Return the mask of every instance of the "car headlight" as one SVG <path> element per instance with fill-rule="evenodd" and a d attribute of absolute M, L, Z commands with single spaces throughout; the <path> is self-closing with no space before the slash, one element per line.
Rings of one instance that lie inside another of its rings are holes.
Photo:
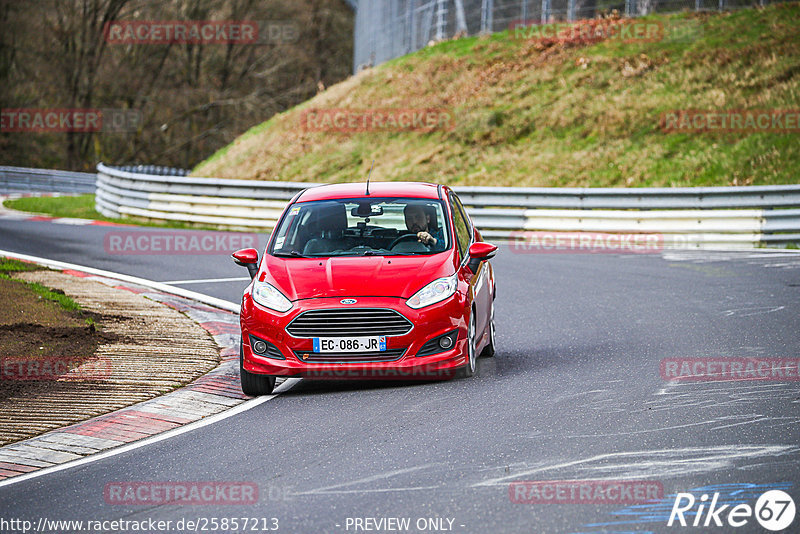
<path fill-rule="evenodd" d="M 408 306 L 414 309 L 419 309 L 441 301 L 451 296 L 455 293 L 457 286 L 457 274 L 450 275 L 452 276 L 437 279 L 425 286 L 407 300 Z"/>
<path fill-rule="evenodd" d="M 285 312 L 292 308 L 292 303 L 275 287 L 268 283 L 264 282 L 255 281 L 253 285 L 252 294 L 254 300 L 259 304 L 273 310 L 280 312 Z"/>

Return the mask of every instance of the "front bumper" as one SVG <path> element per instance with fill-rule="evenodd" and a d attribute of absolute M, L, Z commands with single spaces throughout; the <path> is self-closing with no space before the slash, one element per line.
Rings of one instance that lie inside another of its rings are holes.
<path fill-rule="evenodd" d="M 452 378 L 456 370 L 467 363 L 466 348 L 467 329 L 465 318 L 466 304 L 458 292 L 444 301 L 416 311 L 407 306 L 404 299 L 391 297 L 358 297 L 358 308 L 382 308 L 395 310 L 411 322 L 414 327 L 406 334 L 386 337 L 386 351 L 404 350 L 403 354 L 390 361 L 363 361 L 317 362 L 303 361 L 302 356 L 313 353 L 313 342 L 311 338 L 294 337 L 287 332 L 286 328 L 299 314 L 312 310 L 345 309 L 338 298 L 320 298 L 295 301 L 292 309 L 285 313 L 274 312 L 255 303 L 249 293 L 245 294 L 242 304 L 241 320 L 244 370 L 253 373 L 289 377 L 295 376 L 326 379 L 410 379 L 431 380 Z M 444 334 L 457 331 L 456 343 L 450 349 L 426 356 L 416 356 L 425 343 Z M 263 356 L 252 351 L 250 335 L 277 346 L 283 359 Z"/>

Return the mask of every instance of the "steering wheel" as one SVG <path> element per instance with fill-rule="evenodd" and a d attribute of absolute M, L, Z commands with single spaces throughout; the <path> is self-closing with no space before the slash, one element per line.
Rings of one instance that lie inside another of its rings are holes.
<path fill-rule="evenodd" d="M 413 233 L 409 233 L 400 236 L 392 241 L 392 243 L 387 247 L 390 251 L 394 247 L 399 243 L 406 240 L 418 240 L 417 234 Z"/>

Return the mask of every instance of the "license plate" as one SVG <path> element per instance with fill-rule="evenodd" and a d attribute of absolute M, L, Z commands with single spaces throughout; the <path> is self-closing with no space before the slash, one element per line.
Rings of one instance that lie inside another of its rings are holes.
<path fill-rule="evenodd" d="M 313 338 L 313 352 L 317 353 L 334 352 L 378 352 L 386 350 L 386 345 L 385 336 L 373 336 L 371 337 L 352 337 L 330 338 Z"/>

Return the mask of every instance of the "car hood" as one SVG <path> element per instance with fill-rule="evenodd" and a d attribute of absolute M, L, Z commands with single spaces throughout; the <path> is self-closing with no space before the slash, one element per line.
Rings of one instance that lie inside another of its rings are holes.
<path fill-rule="evenodd" d="M 371 256 L 316 258 L 279 258 L 269 255 L 264 257 L 258 279 L 272 284 L 292 300 L 326 297 L 377 296 L 408 298 L 428 283 L 438 278 L 453 275 L 454 269 L 450 252 L 426 256 Z"/>

